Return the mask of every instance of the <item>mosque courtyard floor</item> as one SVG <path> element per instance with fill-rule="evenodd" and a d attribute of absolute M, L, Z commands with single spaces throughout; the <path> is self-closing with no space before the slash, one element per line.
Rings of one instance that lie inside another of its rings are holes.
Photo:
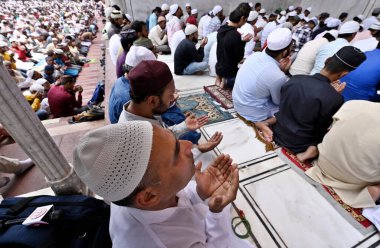
<path fill-rule="evenodd" d="M 266 152 L 265 145 L 257 139 L 254 130 L 239 119 L 233 109 L 225 110 L 215 101 L 211 100 L 213 104 L 200 110 L 213 112 L 212 108 L 217 107 L 218 112 L 214 112 L 215 121 L 201 128 L 202 139 L 207 140 L 216 131 L 221 131 L 224 137 L 221 143 L 215 150 L 205 154 L 201 159 L 205 166 L 220 153 L 230 154 L 234 161 L 238 164 L 240 181 L 238 194 L 234 204 L 236 208 L 243 210 L 252 230 L 250 241 L 258 247 L 370 247 L 376 247 L 380 245 L 380 235 L 373 225 L 367 222 L 358 210 L 352 209 L 340 202 L 334 194 L 307 178 L 299 164 L 290 156 L 286 154 L 280 149 L 274 151 Z M 65 118 L 46 121 L 45 126 L 67 159 L 71 163 L 73 146 L 86 131 L 105 125 L 108 120 L 77 124 L 69 126 Z M 206 75 L 188 76 L 174 76 L 174 64 L 171 55 L 160 55 L 158 59 L 167 63 L 173 72 L 175 84 L 181 99 L 189 100 L 189 96 L 200 95 L 204 94 L 204 86 L 214 85 L 215 78 Z M 4 195 L 11 196 L 23 194 L 53 194 L 52 190 L 47 187 L 43 176 L 36 165 L 28 173 L 17 179 L 16 185 Z M 100 64 L 94 63 L 89 66 L 83 77 L 77 80 L 83 84 L 89 82 L 88 86 L 91 90 L 102 77 L 102 72 Z M 116 77 L 109 56 L 106 56 L 106 99 Z M 23 159 L 27 157 L 16 144 L 0 147 L 0 153 L 9 156 Z M 89 57 L 100 58 L 101 52 L 101 41 L 97 40 L 91 48 Z M 238 212 L 232 207 L 232 213 L 235 217 Z M 86 98 L 90 98 L 92 92 L 90 91 Z M 240 232 L 245 230 L 241 227 Z"/>

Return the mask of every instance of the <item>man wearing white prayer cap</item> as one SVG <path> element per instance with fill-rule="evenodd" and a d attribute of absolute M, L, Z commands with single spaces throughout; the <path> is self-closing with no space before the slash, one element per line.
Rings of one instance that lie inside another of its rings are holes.
<path fill-rule="evenodd" d="M 380 21 L 376 23 L 375 23 L 370 26 L 368 30 L 371 34 L 372 37 L 358 41 L 354 43 L 353 42 L 353 46 L 358 48 L 362 51 L 365 52 L 375 50 L 379 42 L 380 38 Z"/>
<path fill-rule="evenodd" d="M 201 164 L 194 165 L 194 160 L 191 151 L 192 146 L 190 142 L 176 139 L 172 132 L 146 121 L 131 121 L 129 122 L 110 125 L 91 131 L 82 138 L 74 149 L 73 162 L 75 172 L 91 190 L 111 203 L 110 231 L 113 247 L 118 248 L 127 246 L 131 248 L 182 247 L 237 247 L 242 248 L 255 247 L 246 240 L 240 239 L 233 234 L 231 227 L 231 218 L 230 214 L 231 208 L 229 204 L 235 199 L 238 188 L 238 170 L 228 155 L 220 155 L 201 172 Z M 156 96 L 148 96 L 155 100 Z M 152 73 L 158 73 L 151 68 Z M 212 189 L 209 185 L 216 185 Z"/>
<path fill-rule="evenodd" d="M 254 48 L 256 43 L 254 40 L 255 32 L 255 27 L 254 27 L 258 19 L 259 14 L 258 13 L 257 11 L 250 11 L 250 13 L 247 19 L 247 22 L 239 29 L 238 30 L 242 37 L 246 36 L 248 34 L 252 35 L 253 38 L 250 41 L 246 42 L 244 56 L 244 58 L 246 58 L 253 53 Z"/>
<path fill-rule="evenodd" d="M 169 12 L 170 8 L 168 4 L 167 3 L 163 3 L 165 4 L 162 4 L 161 8 L 162 10 L 161 16 L 162 14 L 162 16 L 166 16 Z"/>
<path fill-rule="evenodd" d="M 177 47 L 175 51 L 174 58 L 174 68 L 175 74 L 180 75 L 191 75 L 208 69 L 208 63 L 202 61 L 204 56 L 204 47 L 207 43 L 207 38 L 203 39 L 198 49 L 196 49 L 195 45 L 198 41 L 198 31 L 195 25 L 190 24 L 186 26 L 185 31 L 186 39 L 182 40 Z"/>
<path fill-rule="evenodd" d="M 143 46 L 137 46 L 133 45 L 130 49 L 126 56 L 125 63 L 126 72 L 128 73 L 129 71 L 139 63 L 142 61 L 147 60 L 157 60 L 157 59 L 153 52 L 147 48 Z"/>
<path fill-rule="evenodd" d="M 287 12 L 291 12 L 295 10 L 295 7 L 292 5 L 288 7 Z"/>
<path fill-rule="evenodd" d="M 184 23 L 186 23 L 188 18 L 191 16 L 191 12 L 192 8 L 190 3 L 186 3 L 185 6 L 185 11 L 186 11 L 183 17 Z"/>
<path fill-rule="evenodd" d="M 375 8 L 372 13 L 372 15 L 364 20 L 363 23 L 364 29 L 368 29 L 371 25 L 379 21 L 380 21 L 380 6 L 379 8 Z"/>
<path fill-rule="evenodd" d="M 206 29 L 206 28 L 208 25 L 213 16 L 212 14 L 212 10 L 209 11 L 209 12 L 200 18 L 198 25 L 198 37 L 201 39 L 207 36 L 204 36 Z"/>
<path fill-rule="evenodd" d="M 172 38 L 174 34 L 174 33 L 182 29 L 183 25 L 183 23 L 180 18 L 184 15 L 183 14 L 181 7 L 177 4 L 174 4 L 170 6 L 170 13 L 172 16 L 172 18 L 168 21 L 167 25 L 167 29 L 168 41 L 170 47 L 171 45 Z"/>
<path fill-rule="evenodd" d="M 287 73 L 291 64 L 290 56 L 293 42 L 291 31 L 286 28 L 279 28 L 271 32 L 267 40 L 268 46 L 264 51 L 254 53 L 248 57 L 238 72 L 232 94 L 235 109 L 241 116 L 250 121 L 255 122 L 260 122 L 272 118 L 274 114 L 278 111 L 278 106 L 280 102 L 281 92 L 281 87 L 288 79 L 285 73 Z"/>
<path fill-rule="evenodd" d="M 197 25 L 198 10 L 196 9 L 192 9 L 191 12 L 191 16 L 188 18 L 187 19 L 186 23 L 189 24 Z"/>
<path fill-rule="evenodd" d="M 122 24 L 123 24 L 123 15 L 121 11 L 117 10 L 113 10 L 111 13 L 110 20 L 111 24 L 107 31 L 107 34 L 109 39 L 115 34 L 116 34 L 120 33 Z"/>
<path fill-rule="evenodd" d="M 359 30 L 360 26 L 357 22 L 353 21 L 349 21 L 342 24 L 342 25 L 339 30 L 338 38 L 336 40 L 325 45 L 320 48 L 317 54 L 316 60 L 312 72 L 311 70 L 311 75 L 318 73 L 322 70 L 325 64 L 326 59 L 332 56 L 343 47 L 345 46 L 349 46 L 349 43 L 352 41 L 356 34 Z"/>
<path fill-rule="evenodd" d="M 311 12 L 312 8 L 313 7 L 309 7 L 305 9 L 304 12 L 299 15 L 300 19 L 302 19 L 309 16 Z"/>
<path fill-rule="evenodd" d="M 212 11 L 214 16 L 205 28 L 204 33 L 203 31 L 203 36 L 207 36 L 207 35 L 219 30 L 220 27 L 225 17 L 223 14 L 223 9 L 220 5 L 215 5 Z"/>

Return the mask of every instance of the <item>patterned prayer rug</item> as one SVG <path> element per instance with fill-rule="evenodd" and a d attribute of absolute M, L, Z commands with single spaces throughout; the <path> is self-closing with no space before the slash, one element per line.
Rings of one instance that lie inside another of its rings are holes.
<path fill-rule="evenodd" d="M 360 208 L 353 208 L 342 201 L 342 200 L 336 193 L 333 188 L 329 187 L 330 186 L 321 185 L 324 189 L 332 198 L 334 200 L 345 210 L 359 223 L 365 228 L 368 228 L 372 226 L 372 223 L 362 215 L 362 209 Z M 291 153 L 291 152 L 284 148 L 281 148 L 281 153 L 287 157 L 292 163 L 304 172 L 310 168 L 313 167 L 310 163 L 303 163 L 299 161 L 295 154 Z"/>
<path fill-rule="evenodd" d="M 197 117 L 204 115 L 206 115 L 210 118 L 208 124 L 228 120 L 234 118 L 231 114 L 226 111 L 223 111 L 220 106 L 218 106 L 214 103 L 212 98 L 206 93 L 201 94 L 191 95 L 190 96 L 180 97 L 177 101 L 180 108 L 185 114 L 189 112 L 195 113 Z"/>
<path fill-rule="evenodd" d="M 220 87 L 216 85 L 212 85 L 210 86 L 204 86 L 204 90 L 208 93 L 209 93 L 212 98 L 213 98 L 219 103 L 226 109 L 230 109 L 234 107 L 232 97 L 232 91 L 228 89 L 223 89 Z"/>

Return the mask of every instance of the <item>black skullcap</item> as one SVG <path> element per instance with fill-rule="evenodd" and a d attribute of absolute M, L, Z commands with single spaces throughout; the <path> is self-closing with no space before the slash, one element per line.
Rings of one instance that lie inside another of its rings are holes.
<path fill-rule="evenodd" d="M 360 64 L 366 60 L 366 55 L 359 49 L 355 47 L 351 46 L 346 46 L 342 48 L 334 55 L 334 59 L 335 58 L 343 64 L 352 70 L 356 69 Z"/>

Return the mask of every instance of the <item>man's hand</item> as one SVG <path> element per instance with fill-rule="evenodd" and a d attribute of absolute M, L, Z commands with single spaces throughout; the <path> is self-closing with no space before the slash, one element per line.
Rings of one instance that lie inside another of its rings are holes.
<path fill-rule="evenodd" d="M 340 95 L 344 90 L 346 86 L 346 83 L 344 82 L 342 83 L 338 80 L 337 80 L 333 82 L 332 81 L 331 85 Z"/>
<path fill-rule="evenodd" d="M 249 41 L 253 38 L 253 35 L 251 34 L 246 34 L 242 39 L 242 41 L 248 42 Z"/>
<path fill-rule="evenodd" d="M 206 37 L 202 39 L 200 46 L 203 47 L 208 43 L 208 38 Z"/>
<path fill-rule="evenodd" d="M 224 182 L 211 196 L 208 204 L 209 206 L 209 210 L 212 212 L 217 213 L 221 212 L 224 208 L 226 206 L 235 200 L 238 188 L 239 181 L 239 177 L 237 165 L 233 165 L 229 168 L 230 172 L 228 178 Z"/>
<path fill-rule="evenodd" d="M 39 92 L 38 91 L 35 95 L 35 98 L 42 100 L 43 98 L 43 93 Z"/>
<path fill-rule="evenodd" d="M 215 159 L 213 163 L 208 166 L 203 172 L 201 170 L 202 164 L 201 162 L 196 165 L 195 172 L 195 180 L 197 184 L 197 192 L 200 197 L 204 200 L 208 198 L 213 195 L 216 190 L 229 178 L 231 171 L 232 164 L 232 160 L 229 155 L 221 154 Z"/>
<path fill-rule="evenodd" d="M 76 85 L 74 88 L 74 92 L 77 92 L 82 93 L 83 92 L 83 88 L 79 85 Z"/>
<path fill-rule="evenodd" d="M 210 151 L 216 147 L 218 145 L 219 145 L 223 137 L 222 133 L 220 132 L 216 132 L 206 143 L 200 144 L 198 146 L 199 151 L 203 153 Z"/>
<path fill-rule="evenodd" d="M 208 116 L 202 116 L 197 118 L 196 119 L 195 114 L 191 113 L 187 113 L 186 116 L 185 122 L 187 127 L 190 131 L 194 131 L 198 129 L 204 125 L 208 122 Z"/>
<path fill-rule="evenodd" d="M 287 73 L 289 70 L 291 66 L 292 62 L 290 58 L 290 56 L 287 57 L 280 60 L 280 69 L 285 73 Z"/>

